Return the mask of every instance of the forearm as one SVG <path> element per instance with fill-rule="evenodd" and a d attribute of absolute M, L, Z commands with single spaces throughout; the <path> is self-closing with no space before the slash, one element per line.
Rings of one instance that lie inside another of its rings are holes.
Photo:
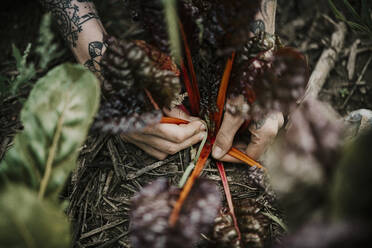
<path fill-rule="evenodd" d="M 72 51 L 78 62 L 84 65 L 99 76 L 100 76 L 100 68 L 99 63 L 101 59 L 102 55 L 106 48 L 103 42 L 103 38 L 106 33 L 96 11 L 94 4 L 89 0 L 39 0 L 46 10 L 51 12 L 59 27 L 61 34 Z"/>
<path fill-rule="evenodd" d="M 262 0 L 261 6 L 260 10 L 256 16 L 255 20 L 252 25 L 252 32 L 255 33 L 260 32 L 258 31 L 266 32 L 270 34 L 274 34 L 275 32 L 275 21 L 276 11 L 277 1 L 275 0 Z"/>

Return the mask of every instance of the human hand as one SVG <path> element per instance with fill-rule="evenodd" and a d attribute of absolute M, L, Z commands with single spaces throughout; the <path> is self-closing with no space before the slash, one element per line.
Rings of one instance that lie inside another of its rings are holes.
<path fill-rule="evenodd" d="M 138 132 L 127 134 L 122 134 L 121 137 L 125 140 L 135 145 L 152 156 L 160 160 L 164 160 L 168 155 L 172 155 L 201 141 L 206 134 L 206 127 L 202 121 L 198 118 L 194 117 L 188 115 L 178 108 L 176 108 L 169 110 L 163 109 L 164 113 L 168 116 L 190 121 L 190 124 L 158 124 L 145 128 L 142 132 Z"/>
<path fill-rule="evenodd" d="M 241 161 L 227 154 L 233 145 L 245 153 L 253 159 L 258 160 L 268 147 L 274 140 L 279 130 L 284 125 L 284 118 L 282 113 L 278 112 L 272 112 L 266 115 L 262 120 L 253 123 L 248 127 L 251 134 L 250 144 L 239 142 L 233 144 L 236 133 L 244 122 L 244 118 L 240 115 L 235 116 L 228 112 L 227 111 L 224 115 L 223 121 L 216 137 L 216 140 L 213 146 L 212 155 L 215 159 L 227 162 L 240 163 Z"/>

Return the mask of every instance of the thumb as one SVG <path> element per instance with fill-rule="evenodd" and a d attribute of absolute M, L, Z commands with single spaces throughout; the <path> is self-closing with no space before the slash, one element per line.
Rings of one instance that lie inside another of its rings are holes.
<path fill-rule="evenodd" d="M 216 159 L 220 159 L 221 158 L 229 151 L 232 146 L 235 134 L 243 123 L 244 122 L 244 118 L 240 115 L 234 116 L 227 112 L 224 115 L 223 121 L 216 137 L 216 140 L 213 146 L 212 152 L 212 156 Z"/>

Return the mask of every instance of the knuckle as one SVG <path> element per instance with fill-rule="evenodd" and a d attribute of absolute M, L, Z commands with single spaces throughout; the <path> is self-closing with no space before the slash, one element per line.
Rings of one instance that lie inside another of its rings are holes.
<path fill-rule="evenodd" d="M 263 128 L 262 133 L 265 137 L 270 138 L 275 138 L 278 132 L 278 129 L 276 125 L 267 125 L 267 126 Z"/>
<path fill-rule="evenodd" d="M 163 160 L 167 158 L 168 154 L 166 154 L 160 153 L 162 154 L 157 154 L 155 157 L 160 160 Z"/>
<path fill-rule="evenodd" d="M 183 142 L 185 139 L 185 135 L 182 133 L 178 133 L 176 134 L 175 134 L 173 138 L 174 142 L 179 143 Z"/>
<path fill-rule="evenodd" d="M 177 146 L 173 145 L 168 145 L 165 150 L 166 153 L 170 155 L 173 155 L 177 153 L 178 151 Z"/>

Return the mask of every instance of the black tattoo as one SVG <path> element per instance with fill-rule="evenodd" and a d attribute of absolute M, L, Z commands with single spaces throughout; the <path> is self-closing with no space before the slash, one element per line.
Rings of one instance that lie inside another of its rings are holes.
<path fill-rule="evenodd" d="M 75 0 L 39 0 L 45 8 L 52 13 L 58 24 L 61 33 L 64 39 L 68 42 L 71 47 L 76 47 L 76 43 L 78 39 L 78 34 L 83 31 L 82 26 L 84 23 L 92 19 L 99 19 L 99 18 L 96 12 L 92 11 L 84 15 L 80 15 L 79 10 L 79 6 L 73 3 Z M 91 0 L 76 0 L 79 2 L 91 2 Z"/>
<path fill-rule="evenodd" d="M 261 32 L 265 32 L 266 30 L 265 23 L 261 20 L 255 20 L 251 25 L 251 26 L 250 30 L 255 34 L 257 34 Z"/>
<path fill-rule="evenodd" d="M 268 12 L 268 5 L 269 3 L 273 3 L 276 7 L 276 0 L 264 0 L 262 1 L 261 12 L 263 13 L 263 17 L 266 19 L 270 17 L 269 13 Z"/>
<path fill-rule="evenodd" d="M 85 62 L 84 65 L 85 66 L 91 71 L 95 73 L 100 73 L 100 67 L 99 58 L 102 57 L 103 48 L 108 46 L 107 45 L 107 44 L 101 41 L 94 41 L 89 43 L 88 48 L 90 59 Z"/>

